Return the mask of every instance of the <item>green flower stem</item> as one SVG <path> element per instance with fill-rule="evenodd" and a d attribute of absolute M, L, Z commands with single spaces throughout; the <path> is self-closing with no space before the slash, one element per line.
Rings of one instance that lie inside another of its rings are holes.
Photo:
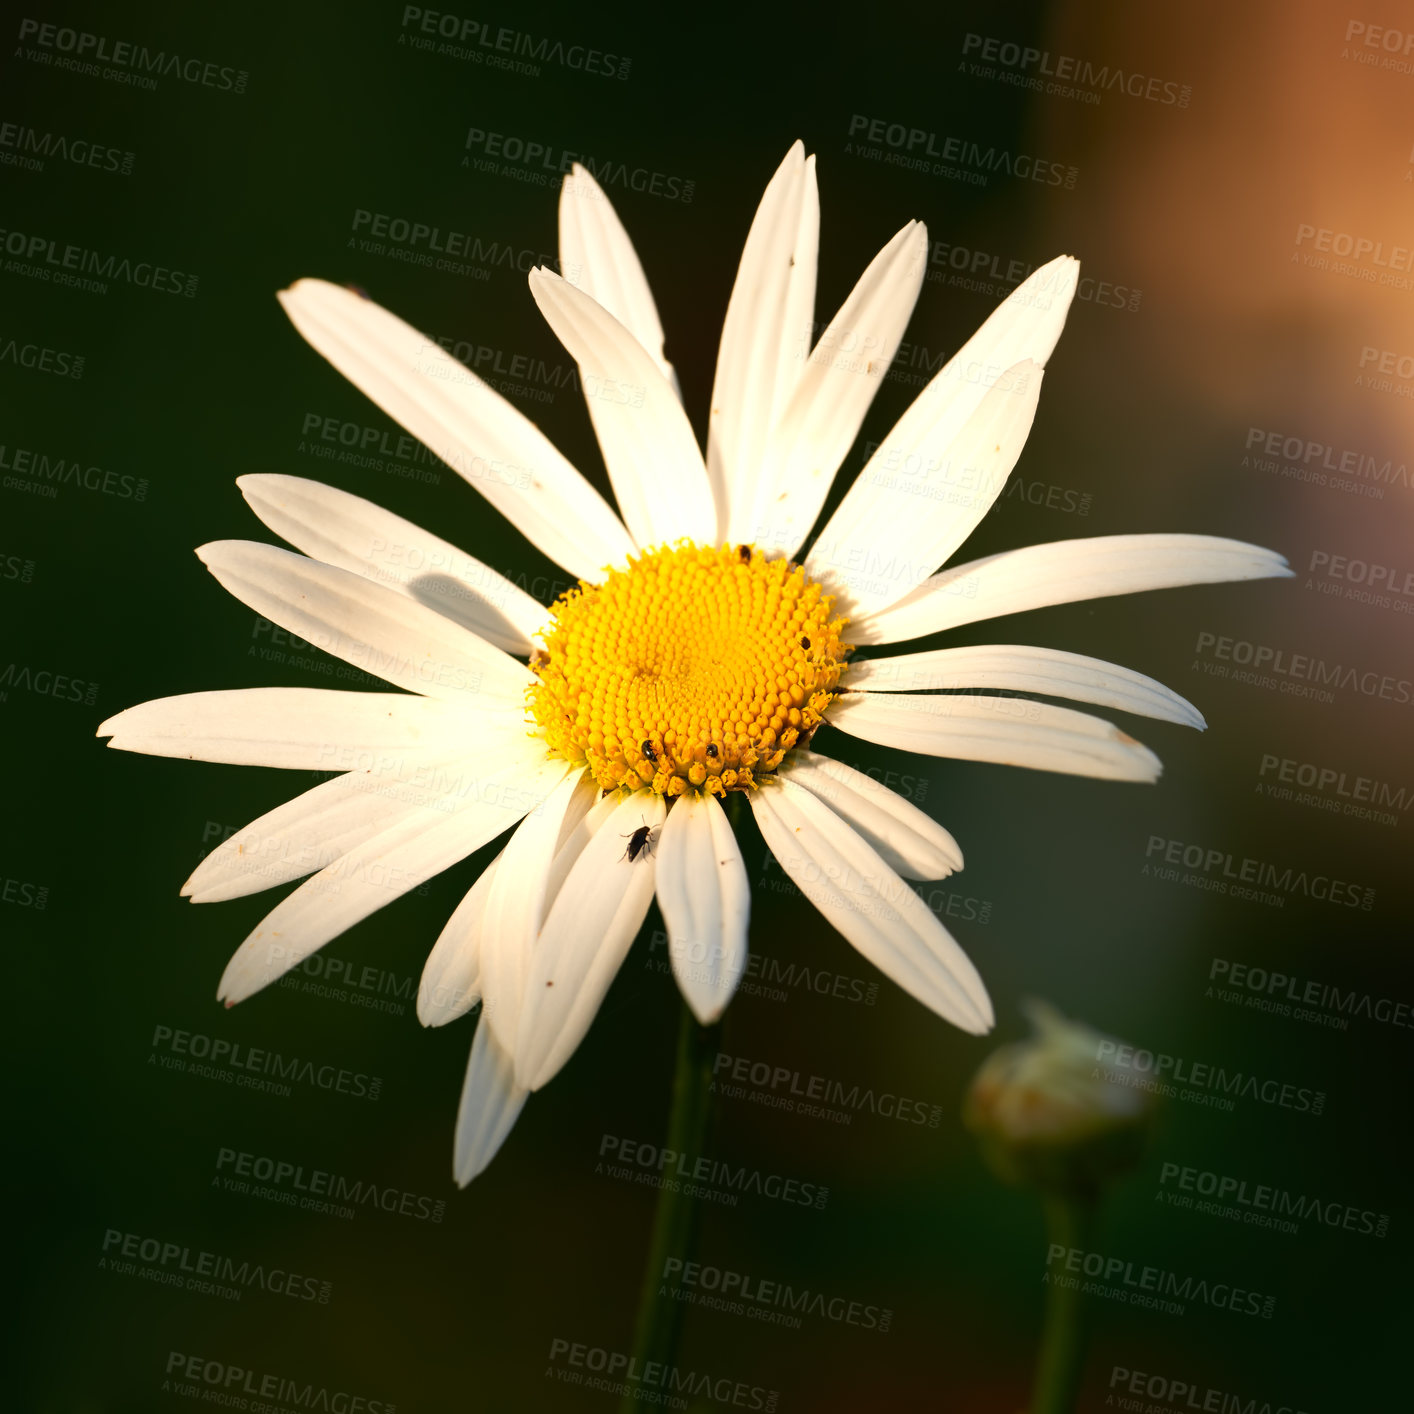
<path fill-rule="evenodd" d="M 675 1357 L 685 1304 L 659 1293 L 665 1262 L 671 1257 L 690 1258 L 696 1239 L 697 1205 L 694 1197 L 684 1194 L 676 1181 L 667 1176 L 659 1191 L 648 1258 L 641 1287 L 633 1347 L 634 1367 L 641 1372 L 650 1361 L 671 1366 Z M 699 1154 L 704 1149 L 711 1110 L 712 1065 L 719 1048 L 720 1023 L 706 1028 L 698 1024 L 688 1005 L 682 1004 L 671 1112 L 664 1146 L 680 1154 Z M 641 1405 L 630 1395 L 621 1402 L 621 1414 L 641 1414 Z"/>
<path fill-rule="evenodd" d="M 1073 1414 L 1083 1371 L 1085 1352 L 1085 1299 L 1078 1285 L 1064 1285 L 1054 1279 L 1047 1284 L 1043 1320 L 1030 1414 Z M 1049 1243 L 1071 1249 L 1088 1250 L 1087 1238 L 1093 1227 L 1096 1204 L 1091 1196 L 1049 1196 L 1044 1199 Z"/>

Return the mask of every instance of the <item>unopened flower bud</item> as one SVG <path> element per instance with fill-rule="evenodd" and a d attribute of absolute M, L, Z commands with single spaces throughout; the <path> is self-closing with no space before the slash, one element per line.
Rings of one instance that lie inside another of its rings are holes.
<path fill-rule="evenodd" d="M 1036 1033 L 1033 1038 L 1001 1047 L 984 1062 L 973 1081 L 964 1106 L 964 1121 L 977 1135 L 989 1163 L 1005 1181 L 1059 1194 L 1092 1193 L 1110 1179 L 1134 1166 L 1143 1152 L 1153 1100 L 1148 1091 L 1128 1087 L 1099 1057 L 1114 1054 L 1112 1039 L 1081 1023 L 1068 1020 L 1048 1004 L 1034 1000 L 1023 1005 Z"/>

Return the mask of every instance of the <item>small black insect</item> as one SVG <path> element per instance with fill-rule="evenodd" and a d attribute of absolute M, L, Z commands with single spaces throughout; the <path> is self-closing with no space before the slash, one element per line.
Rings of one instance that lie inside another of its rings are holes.
<path fill-rule="evenodd" d="M 801 642 L 801 647 L 806 650 L 810 650 L 811 644 L 810 639 L 808 637 L 802 637 Z"/>
<path fill-rule="evenodd" d="M 651 740 L 646 740 L 641 743 L 641 750 L 644 757 L 651 762 L 656 762 L 658 758 L 654 747 Z"/>
<path fill-rule="evenodd" d="M 651 855 L 656 832 L 645 824 L 628 835 L 621 836 L 630 840 L 621 859 L 627 858 L 630 863 L 636 862 L 640 854 L 645 853 Z"/>
<path fill-rule="evenodd" d="M 716 743 L 709 743 L 706 748 L 706 753 L 707 757 L 714 760 L 718 758 L 719 752 Z"/>
<path fill-rule="evenodd" d="M 750 563 L 752 556 L 751 548 L 745 544 L 738 545 L 738 553 L 740 560 L 744 563 Z"/>

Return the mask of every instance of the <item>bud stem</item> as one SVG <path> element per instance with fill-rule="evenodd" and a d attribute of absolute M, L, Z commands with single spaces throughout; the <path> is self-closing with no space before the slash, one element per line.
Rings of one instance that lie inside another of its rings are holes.
<path fill-rule="evenodd" d="M 680 1191 L 683 1186 L 663 1175 L 665 1182 L 659 1190 L 650 1245 L 638 1306 L 631 1368 L 642 1370 L 650 1363 L 672 1366 L 685 1304 L 673 1298 L 658 1296 L 668 1258 L 690 1259 L 695 1245 L 697 1206 L 695 1198 Z M 665 1147 L 680 1155 L 700 1156 L 704 1149 L 712 1107 L 713 1060 L 719 1048 L 721 1023 L 706 1027 L 699 1025 L 686 1002 L 682 1003 L 672 1101 Z M 641 1414 L 642 1407 L 631 1393 L 620 1403 L 621 1414 Z"/>
<path fill-rule="evenodd" d="M 1081 1381 L 1085 1352 L 1085 1299 L 1078 1285 L 1070 1286 L 1054 1280 L 1047 1284 L 1042 1328 L 1030 1414 L 1073 1414 Z M 1048 1196 L 1044 1200 L 1049 1243 L 1085 1252 L 1098 1205 L 1094 1196 Z"/>

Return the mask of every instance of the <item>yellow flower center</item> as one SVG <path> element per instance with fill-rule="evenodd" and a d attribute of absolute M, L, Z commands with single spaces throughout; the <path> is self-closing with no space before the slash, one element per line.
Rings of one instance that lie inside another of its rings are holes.
<path fill-rule="evenodd" d="M 631 557 L 627 570 L 611 570 L 602 586 L 582 584 L 556 601 L 531 666 L 539 681 L 528 690 L 529 709 L 552 752 L 568 760 L 586 763 L 601 788 L 651 789 L 670 798 L 691 789 L 718 794 L 751 788 L 817 727 L 839 681 L 848 649 L 838 637 L 846 621 L 831 618 L 832 599 L 797 566 L 745 546 L 712 548 L 684 542 Z"/>

